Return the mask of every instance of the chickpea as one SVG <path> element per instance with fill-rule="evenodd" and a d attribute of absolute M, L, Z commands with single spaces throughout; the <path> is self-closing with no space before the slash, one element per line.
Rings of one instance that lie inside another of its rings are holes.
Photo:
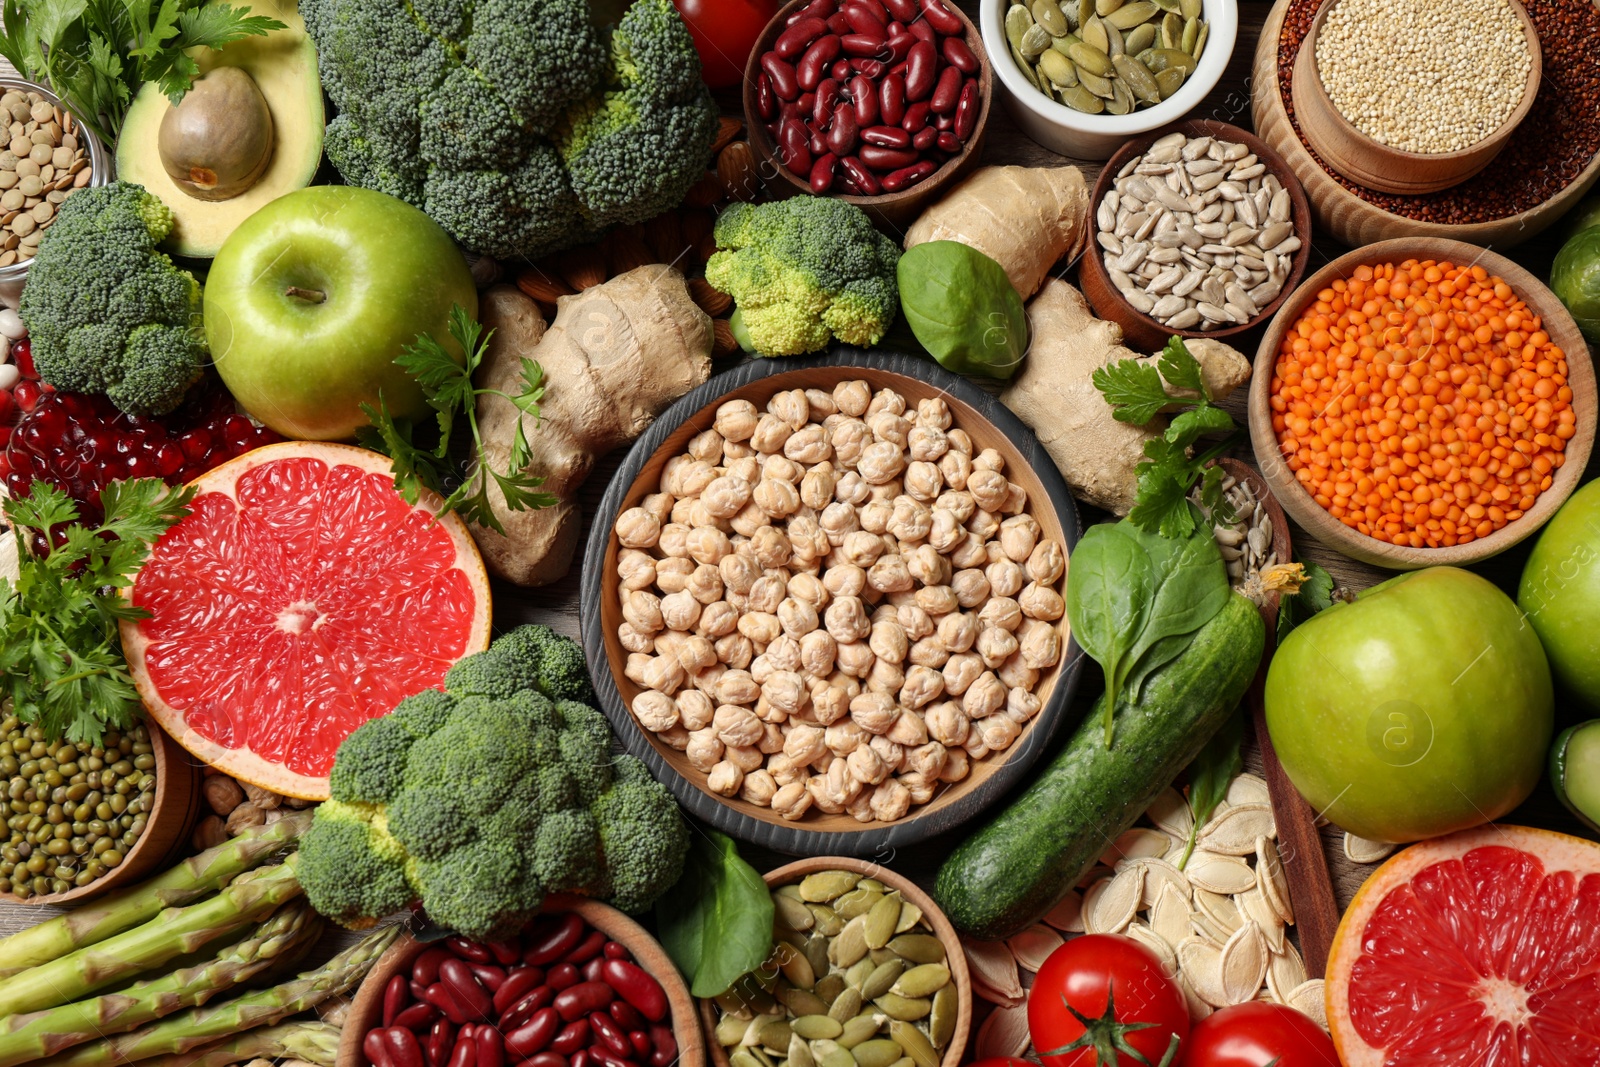
<path fill-rule="evenodd" d="M 968 433 L 964 430 L 954 427 L 947 427 L 947 434 L 952 450 L 961 452 L 970 457 L 974 454 L 974 445 Z"/>
<path fill-rule="evenodd" d="M 824 461 L 818 464 L 804 474 L 800 483 L 800 497 L 803 505 L 819 512 L 823 512 L 832 504 L 837 478 L 831 462 Z"/>
<path fill-rule="evenodd" d="M 791 543 L 784 531 L 776 527 L 768 525 L 757 530 L 750 538 L 751 553 L 756 561 L 763 568 L 768 570 L 785 566 L 789 562 L 792 551 Z"/>
<path fill-rule="evenodd" d="M 760 416 L 749 443 L 757 453 L 768 454 L 779 452 L 794 431 L 785 420 L 769 412 Z"/>
<path fill-rule="evenodd" d="M 748 594 L 761 573 L 761 566 L 753 557 L 743 554 L 730 554 L 722 558 L 717 565 L 726 590 L 737 593 Z"/>
<path fill-rule="evenodd" d="M 930 707 L 925 716 L 925 722 L 932 739 L 945 746 L 960 746 L 965 742 L 970 720 L 959 703 L 953 700 L 945 700 Z"/>
<path fill-rule="evenodd" d="M 687 543 L 690 557 L 699 563 L 719 564 L 722 559 L 733 551 L 729 538 L 723 531 L 711 526 L 700 526 L 690 531 Z"/>
<path fill-rule="evenodd" d="M 838 722 L 848 714 L 849 702 L 853 697 L 848 690 L 840 686 L 828 685 L 818 693 L 814 693 L 812 699 L 812 715 L 820 725 L 829 726 Z"/>
<path fill-rule="evenodd" d="M 879 754 L 869 745 L 860 745 L 845 758 L 851 775 L 857 782 L 869 785 L 876 785 L 888 777 L 890 770 Z"/>
<path fill-rule="evenodd" d="M 702 609 L 696 629 L 698 633 L 713 640 L 724 637 L 736 630 L 738 614 L 726 600 L 720 600 L 707 605 Z"/>
<path fill-rule="evenodd" d="M 714 706 L 709 697 L 698 689 L 686 689 L 677 694 L 676 704 L 680 722 L 689 730 L 696 731 L 703 730 L 713 722 Z"/>
<path fill-rule="evenodd" d="M 854 506 L 864 505 L 871 497 L 871 486 L 866 483 L 856 471 L 850 470 L 838 475 L 835 482 L 834 495 L 836 501 Z"/>
<path fill-rule="evenodd" d="M 710 639 L 700 635 L 688 635 L 679 643 L 675 655 L 686 671 L 690 674 L 714 665 L 717 661 L 714 645 Z"/>
<path fill-rule="evenodd" d="M 837 412 L 837 403 L 831 391 L 813 388 L 803 390 L 809 405 L 812 419 L 821 420 Z"/>
<path fill-rule="evenodd" d="M 764 656 L 778 671 L 799 671 L 801 664 L 801 648 L 798 640 L 787 634 L 781 634 L 768 644 Z"/>
<path fill-rule="evenodd" d="M 952 491 L 966 491 L 969 479 L 973 469 L 970 457 L 965 453 L 951 449 L 943 454 L 937 462 L 944 484 Z"/>
<path fill-rule="evenodd" d="M 1030 618 L 1052 622 L 1061 618 L 1064 613 L 1064 599 L 1055 590 L 1037 583 L 1030 583 L 1021 592 L 1017 599 L 1024 615 Z"/>
<path fill-rule="evenodd" d="M 626 678 L 641 686 L 645 684 L 645 672 L 649 665 L 654 661 L 655 657 L 648 654 L 630 653 L 626 659 L 624 673 Z"/>
<path fill-rule="evenodd" d="M 864 569 L 856 565 L 844 563 L 829 566 L 822 574 L 822 583 L 833 598 L 848 597 L 858 597 L 865 588 L 866 582 L 866 573 Z"/>
<path fill-rule="evenodd" d="M 963 653 L 971 649 L 977 639 L 980 629 L 980 622 L 978 617 L 972 614 L 956 612 L 944 616 L 940 619 L 937 635 L 941 644 L 952 653 Z"/>
<path fill-rule="evenodd" d="M 792 597 L 786 597 L 778 606 L 777 617 L 784 632 L 794 638 L 799 638 L 817 629 L 819 625 L 819 619 L 815 606 L 806 601 L 798 600 Z"/>
<path fill-rule="evenodd" d="M 1053 540 L 1047 539 L 1038 543 L 1029 557 L 1025 569 L 1030 580 L 1043 586 L 1052 586 L 1065 574 L 1065 556 L 1059 543 Z"/>
<path fill-rule="evenodd" d="M 782 632 L 781 625 L 775 613 L 751 610 L 746 612 L 739 618 L 738 625 L 739 632 L 751 640 L 755 646 L 760 647 L 769 643 Z"/>
<path fill-rule="evenodd" d="M 810 418 L 810 407 L 804 390 L 794 389 L 775 393 L 768 402 L 767 411 L 786 422 L 792 429 L 797 430 L 806 425 Z"/>
<path fill-rule="evenodd" d="M 830 432 L 830 440 L 832 455 L 836 465 L 847 470 L 856 470 L 866 448 L 874 442 L 870 428 L 863 422 L 858 419 L 841 419 Z"/>
<path fill-rule="evenodd" d="M 732 525 L 730 520 L 718 517 L 712 514 L 701 497 L 695 497 L 692 502 L 689 511 L 689 525 L 693 528 L 713 528 L 726 534 L 733 531 Z"/>
<path fill-rule="evenodd" d="M 898 450 L 903 450 L 907 447 L 912 423 L 899 414 L 884 410 L 869 415 L 865 421 L 877 441 L 890 443 Z"/>
<path fill-rule="evenodd" d="M 975 649 L 982 658 L 985 666 L 992 670 L 997 669 L 1002 663 L 1016 652 L 1019 646 L 1016 637 L 1009 631 L 995 627 L 988 627 L 981 630 L 975 644 Z"/>
<path fill-rule="evenodd" d="M 708 564 L 701 564 L 685 579 L 683 590 L 703 606 L 720 601 L 724 592 L 724 587 L 718 567 Z"/>
<path fill-rule="evenodd" d="M 809 775 L 807 765 L 797 763 L 780 752 L 771 756 L 766 762 L 766 769 L 780 787 L 796 783 L 803 785 L 804 781 Z"/>
<path fill-rule="evenodd" d="M 670 460 L 664 469 L 663 476 L 665 483 L 662 488 L 666 492 L 677 498 L 697 498 L 707 485 L 717 477 L 716 469 L 704 461 L 690 459 L 669 473 L 668 468 L 672 467 Z"/>
<path fill-rule="evenodd" d="M 773 673 L 762 686 L 762 693 L 771 706 L 787 716 L 794 715 L 809 703 L 810 695 L 802 677 L 793 671 L 784 670 Z"/>
<path fill-rule="evenodd" d="M 634 590 L 629 592 L 623 606 L 623 618 L 637 633 L 654 636 L 664 628 L 660 603 L 660 599 L 650 592 L 642 590 Z"/>
<path fill-rule="evenodd" d="M 981 735 L 984 745 L 992 752 L 1005 751 L 1020 735 L 1022 726 L 1010 717 L 1002 714 L 995 714 L 973 723 L 973 730 Z"/>
<path fill-rule="evenodd" d="M 669 629 L 677 631 L 688 631 L 694 628 L 700 616 L 702 605 L 687 590 L 681 590 L 660 599 L 660 609 L 663 622 Z"/>
<path fill-rule="evenodd" d="M 905 558 L 908 572 L 913 579 L 926 587 L 943 587 L 952 579 L 950 561 L 930 545 L 924 544 L 909 553 Z"/>
<path fill-rule="evenodd" d="M 985 448 L 973 458 L 974 469 L 991 471 L 997 473 L 1004 473 L 1005 463 L 1003 456 L 995 448 Z"/>
<path fill-rule="evenodd" d="M 725 439 L 723 444 L 724 466 L 746 458 L 752 457 L 756 454 L 747 441 L 733 441 Z"/>
<path fill-rule="evenodd" d="M 903 667 L 899 664 L 876 658 L 864 679 L 864 685 L 867 690 L 894 695 L 904 686 L 905 677 Z"/>
<path fill-rule="evenodd" d="M 758 419 L 758 412 L 754 404 L 748 400 L 739 399 L 725 402 L 718 407 L 713 424 L 714 431 L 727 441 L 744 441 L 749 439 L 756 427 Z"/>
<path fill-rule="evenodd" d="M 828 726 L 825 731 L 825 744 L 830 754 L 840 757 L 846 757 L 858 747 L 866 743 L 871 735 L 865 731 L 852 719 L 846 719 L 833 725 Z"/>
<path fill-rule="evenodd" d="M 714 696 L 718 703 L 726 705 L 741 705 L 752 704 L 760 697 L 760 688 L 748 671 L 734 669 L 728 671 L 718 680 Z"/>
<path fill-rule="evenodd" d="M 798 489 L 791 483 L 771 478 L 765 478 L 754 489 L 751 499 L 769 518 L 776 519 L 784 518 L 794 513 L 800 506 Z"/>
<path fill-rule="evenodd" d="M 925 505 L 907 495 L 901 495 L 893 501 L 884 531 L 903 541 L 918 542 L 928 538 L 932 525 L 932 511 Z"/>
<path fill-rule="evenodd" d="M 996 563 L 1009 558 L 999 540 L 991 540 L 984 544 L 986 563 Z"/>
<path fill-rule="evenodd" d="M 855 531 L 846 535 L 840 547 L 842 558 L 850 564 L 859 567 L 871 567 L 885 551 L 881 537 L 866 531 Z"/>
<path fill-rule="evenodd" d="M 727 746 L 754 746 L 764 735 L 764 725 L 751 709 L 735 704 L 724 703 L 717 706 L 714 713 L 712 727 L 721 741 Z"/>
<path fill-rule="evenodd" d="M 695 689 L 708 695 L 714 697 L 716 689 L 722 678 L 730 669 L 731 660 L 719 652 L 719 662 L 694 673 L 691 682 Z"/>
<path fill-rule="evenodd" d="M 949 451 L 949 440 L 942 427 L 922 422 L 919 410 L 918 423 L 908 432 L 907 441 L 910 458 L 915 461 L 935 462 Z"/>
<path fill-rule="evenodd" d="M 904 683 L 899 692 L 899 703 L 910 709 L 918 709 L 941 696 L 944 691 L 944 682 L 942 674 L 931 667 L 920 665 L 913 665 L 906 671 Z"/>
<path fill-rule="evenodd" d="M 827 749 L 824 729 L 816 726 L 800 725 L 792 729 L 785 740 L 783 751 L 786 756 L 797 764 L 808 765 L 820 758 Z"/>
<path fill-rule="evenodd" d="M 1003 521 L 1000 530 L 1000 546 L 1008 558 L 1020 563 L 1027 561 L 1034 550 L 1040 533 L 1039 523 L 1030 515 L 1017 515 Z"/>
<path fill-rule="evenodd" d="M 646 495 L 640 502 L 639 506 L 655 518 L 657 522 L 663 525 L 670 521 L 671 510 L 675 503 L 674 498 L 667 494 L 658 492 Z"/>
<path fill-rule="evenodd" d="M 951 653 L 934 635 L 915 640 L 908 651 L 907 660 L 913 664 L 938 669 L 946 665 Z"/>
<path fill-rule="evenodd" d="M 862 730 L 872 734 L 885 733 L 892 725 L 901 712 L 892 695 L 882 692 L 869 690 L 859 694 L 850 701 L 850 717 Z"/>
<path fill-rule="evenodd" d="M 815 516 L 797 513 L 788 523 L 787 532 L 794 558 L 808 564 L 816 563 L 831 550 L 832 545 Z"/>
<path fill-rule="evenodd" d="M 675 655 L 662 654 L 651 657 L 642 674 L 642 684 L 648 688 L 669 696 L 677 691 L 684 682 L 686 674 L 682 664 Z"/>
<path fill-rule="evenodd" d="M 984 671 L 966 690 L 963 696 L 963 709 L 971 719 L 976 720 L 989 716 L 1000 709 L 1004 704 L 1008 690 L 991 671 Z"/>
<path fill-rule="evenodd" d="M 722 760 L 725 749 L 723 742 L 718 739 L 714 730 L 702 728 L 690 731 L 689 742 L 684 751 L 691 766 L 703 772 L 709 772 Z"/>
<path fill-rule="evenodd" d="M 841 381 L 833 390 L 833 398 L 840 412 L 853 417 L 859 417 L 865 414 L 872 399 L 870 387 L 864 380 Z"/>
<path fill-rule="evenodd" d="M 906 632 L 896 618 L 873 623 L 870 629 L 869 646 L 877 657 L 895 663 L 904 662 L 909 646 L 909 642 Z"/>
<path fill-rule="evenodd" d="M 658 733 L 679 724 L 680 718 L 676 704 L 670 696 L 658 691 L 645 691 L 636 696 L 631 705 L 633 714 L 643 728 L 653 733 Z"/>
<path fill-rule="evenodd" d="M 656 547 L 665 556 L 671 558 L 683 558 L 688 556 L 688 536 L 692 528 L 684 523 L 675 521 L 663 527 Z"/>
<path fill-rule="evenodd" d="M 898 477 L 904 471 L 906 461 L 901 446 L 888 441 L 874 441 L 863 448 L 856 464 L 857 471 L 865 481 L 873 485 L 880 485 Z"/>
<path fill-rule="evenodd" d="M 984 667 L 981 656 L 974 652 L 951 654 L 943 667 L 943 676 L 945 684 L 945 691 L 952 696 L 963 696 L 984 671 Z"/>
<path fill-rule="evenodd" d="M 1019 605 L 1013 598 L 996 596 L 990 598 L 979 611 L 979 621 L 986 626 L 993 626 L 1008 630 L 1016 630 L 1022 621 L 1022 613 Z"/>
<path fill-rule="evenodd" d="M 985 566 L 984 573 L 990 585 L 991 594 L 1000 597 L 1015 597 L 1022 591 L 1025 576 L 1020 565 L 1008 558 Z M 1025 605 L 1023 609 L 1026 615 Z"/>
<path fill-rule="evenodd" d="M 838 596 L 827 608 L 824 615 L 824 624 L 828 632 L 840 645 L 865 639 L 872 629 L 863 602 L 855 596 Z"/>
<path fill-rule="evenodd" d="M 732 762 L 724 760 L 714 765 L 707 776 L 707 788 L 717 794 L 730 797 L 736 795 L 742 785 L 744 775 L 742 770 Z"/>
<path fill-rule="evenodd" d="M 947 783 L 958 782 L 966 778 L 970 768 L 969 758 L 964 748 L 958 747 L 953 748 L 947 747 L 947 760 L 944 769 L 939 776 L 939 781 Z"/>
<path fill-rule="evenodd" d="M 632 549 L 641 549 L 655 546 L 659 538 L 662 524 L 656 515 L 641 507 L 633 507 L 624 511 L 618 516 L 614 527 L 619 541 L 624 547 Z"/>
<path fill-rule="evenodd" d="M 869 673 L 876 658 L 864 641 L 837 642 L 836 660 L 841 671 L 855 678 L 863 678 Z"/>
<path fill-rule="evenodd" d="M 986 544 L 991 539 L 995 537 L 999 530 L 1000 518 L 998 514 L 979 507 L 967 520 L 966 527 L 969 532 L 981 538 Z"/>
<path fill-rule="evenodd" d="M 720 662 L 734 669 L 744 669 L 750 665 L 754 657 L 754 644 L 741 633 L 729 633 L 713 642 Z"/>
<path fill-rule="evenodd" d="M 942 431 L 949 429 L 954 420 L 947 402 L 941 397 L 930 397 L 918 401 L 915 417 L 916 426 L 936 429 Z"/>
<path fill-rule="evenodd" d="M 1030 690 L 1037 685 L 1040 674 L 1039 670 L 1027 665 L 1018 652 L 1004 660 L 996 670 L 997 677 L 1009 690 L 1020 689 L 1025 691 Z"/>
<path fill-rule="evenodd" d="M 952 566 L 958 569 L 965 569 L 982 566 L 988 563 L 984 539 L 978 535 L 969 532 L 963 539 L 949 554 Z"/>
<path fill-rule="evenodd" d="M 867 580 L 869 587 L 884 593 L 906 591 L 912 588 L 913 580 L 905 560 L 898 555 L 884 555 L 868 569 Z"/>
<path fill-rule="evenodd" d="M 618 575 L 620 587 L 626 591 L 647 590 L 656 583 L 656 560 L 648 554 L 635 548 L 625 548 L 618 555 Z"/>
<path fill-rule="evenodd" d="M 802 573 L 791 577 L 786 587 L 789 596 L 795 599 L 809 604 L 815 609 L 825 608 L 831 597 L 821 578 L 814 574 Z"/>
<path fill-rule="evenodd" d="M 1018 686 L 1009 689 L 1004 714 L 1020 724 L 1024 724 L 1036 716 L 1042 707 L 1042 700 L 1035 694 Z"/>
<path fill-rule="evenodd" d="M 873 397 L 866 414 L 870 415 L 882 411 L 887 411 L 893 414 L 903 414 L 908 407 L 904 396 L 892 389 L 886 387 L 878 391 Z"/>
<path fill-rule="evenodd" d="M 808 465 L 820 463 L 831 458 L 833 454 L 833 447 L 829 440 L 827 433 L 820 425 L 812 425 L 798 431 L 784 443 L 784 456 L 797 463 Z"/>
<path fill-rule="evenodd" d="M 931 614 L 921 605 L 920 589 L 910 600 L 896 605 L 895 618 L 905 630 L 908 639 L 914 641 L 935 633 L 936 625 Z"/>
<path fill-rule="evenodd" d="M 993 590 L 991 582 L 984 572 L 973 567 L 957 571 L 950 579 L 951 587 L 960 606 L 967 609 L 979 608 L 988 601 Z"/>
<path fill-rule="evenodd" d="M 903 480 L 906 494 L 916 500 L 922 502 L 931 502 L 937 498 L 944 486 L 942 474 L 936 464 L 925 461 L 914 461 L 908 465 Z"/>
<path fill-rule="evenodd" d="M 711 516 L 718 519 L 730 519 L 740 511 L 750 499 L 752 490 L 750 483 L 737 476 L 724 474 L 709 483 L 701 495 L 702 505 Z"/>
<path fill-rule="evenodd" d="M 813 802 L 812 794 L 804 781 L 786 783 L 780 786 L 770 799 L 770 807 L 785 820 L 798 821 L 808 813 Z"/>
<path fill-rule="evenodd" d="M 937 778 L 947 758 L 945 745 L 937 740 L 931 740 L 921 745 L 912 747 L 906 751 L 903 765 L 906 770 L 929 779 Z"/>
<path fill-rule="evenodd" d="M 629 623 L 625 621 L 618 625 L 619 642 L 626 651 L 634 653 L 648 653 L 653 651 L 655 643 L 653 637 L 639 632 Z"/>
<path fill-rule="evenodd" d="M 753 612 L 771 613 L 775 614 L 786 594 L 788 577 L 787 573 L 779 569 L 765 571 L 750 587 L 747 610 Z"/>
<path fill-rule="evenodd" d="M 906 788 L 913 805 L 922 805 L 930 802 L 938 790 L 938 779 L 913 772 L 908 772 L 897 776 L 896 781 Z"/>
<path fill-rule="evenodd" d="M 1053 666 L 1059 661 L 1062 641 L 1058 627 L 1050 622 L 1030 617 L 1017 628 L 1020 654 L 1024 662 L 1031 668 L 1042 670 Z"/>
<path fill-rule="evenodd" d="M 822 678 L 831 673 L 834 666 L 837 644 L 836 640 L 824 629 L 814 629 L 803 636 L 799 642 L 800 656 L 800 666 L 806 675 Z"/>
<path fill-rule="evenodd" d="M 663 593 L 670 594 L 679 592 L 686 587 L 689 577 L 698 565 L 691 559 L 676 557 L 671 557 L 658 561 L 656 568 L 656 586 Z"/>

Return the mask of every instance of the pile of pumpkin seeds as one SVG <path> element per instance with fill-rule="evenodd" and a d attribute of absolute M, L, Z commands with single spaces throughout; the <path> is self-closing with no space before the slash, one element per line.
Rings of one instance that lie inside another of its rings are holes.
<path fill-rule="evenodd" d="M 713 1036 L 728 1051 L 731 1067 L 937 1067 L 956 1027 L 959 1000 L 942 943 L 926 922 L 921 909 L 878 880 L 843 870 L 813 872 L 797 883 L 774 888 L 774 950 L 767 963 L 715 999 L 720 1012 Z"/>
<path fill-rule="evenodd" d="M 1003 23 L 1011 52 L 1020 70 L 1046 95 L 1084 113 L 1122 115 L 1163 102 L 1175 94 L 1197 67 L 1209 36 L 1209 25 L 1202 17 L 1202 0 L 1035 0 L 1010 4 Z"/>

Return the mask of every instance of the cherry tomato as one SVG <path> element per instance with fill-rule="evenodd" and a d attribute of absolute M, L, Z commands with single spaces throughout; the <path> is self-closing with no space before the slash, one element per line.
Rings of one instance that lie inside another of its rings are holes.
<path fill-rule="evenodd" d="M 1008 1057 L 993 1057 L 974 1061 L 966 1067 L 1036 1067 L 1030 1060 Z"/>
<path fill-rule="evenodd" d="M 730 87 L 741 83 L 747 60 L 756 40 L 777 10 L 776 0 L 673 0 L 688 27 L 701 61 L 705 83 L 713 89 Z"/>
<path fill-rule="evenodd" d="M 1253 1001 L 1220 1010 L 1196 1025 L 1186 1045 L 1185 1067 L 1288 1067 L 1340 1067 L 1332 1040 L 1313 1020 L 1295 1009 L 1272 1003 Z"/>
<path fill-rule="evenodd" d="M 1189 1016 L 1183 992 L 1164 972 L 1159 958 L 1139 943 L 1121 935 L 1093 934 L 1073 939 L 1054 951 L 1037 975 L 1028 1000 L 1029 1028 L 1033 1046 L 1039 1051 L 1045 1067 L 1088 1067 L 1113 1062 L 1112 1055 L 1124 1063 L 1138 1062 L 1129 1052 L 1136 1052 L 1152 1065 L 1171 1064 L 1175 1036 L 1180 1042 L 1189 1036 Z M 1087 1028 L 1078 1016 L 1089 1021 Z"/>

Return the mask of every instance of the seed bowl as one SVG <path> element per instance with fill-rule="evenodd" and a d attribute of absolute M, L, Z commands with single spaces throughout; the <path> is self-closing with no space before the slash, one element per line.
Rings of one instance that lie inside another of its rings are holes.
<path fill-rule="evenodd" d="M 933 798 L 894 822 L 859 822 L 848 813 L 828 814 L 814 808 L 796 821 L 786 821 L 769 807 L 711 792 L 706 775 L 657 734 L 642 727 L 631 709 L 643 689 L 624 673 L 628 655 L 617 634 L 622 615 L 618 567 L 621 545 L 614 529 L 618 515 L 658 489 L 665 461 L 683 453 L 690 439 L 713 424 L 719 405 L 742 398 L 762 409 L 774 394 L 790 388 L 831 390 L 841 381 L 864 379 L 872 389 L 894 388 L 912 405 L 926 398 L 943 398 L 955 423 L 972 437 L 975 451 L 993 447 L 1005 461 L 1005 474 L 1027 494 L 1026 510 L 1039 523 L 1042 538 L 1052 538 L 1070 554 L 1081 532 L 1077 512 L 1058 469 L 1033 434 L 994 397 L 927 360 L 876 350 L 869 353 L 842 347 L 827 356 L 753 360 L 720 375 L 678 400 L 637 440 L 608 487 L 595 516 L 587 545 L 581 592 L 583 642 L 600 705 L 625 748 L 643 761 L 691 814 L 740 839 L 793 855 L 873 855 L 948 831 L 987 810 L 1016 785 L 1049 746 L 1077 684 L 1083 654 L 1065 633 L 1057 663 L 1041 673 L 1032 691 L 1042 705 L 1007 749 L 971 761 L 970 773 L 956 783 L 943 783 Z"/>
<path fill-rule="evenodd" d="M 1097 232 L 1098 210 L 1122 168 L 1133 159 L 1144 154 L 1154 142 L 1171 133 L 1180 133 L 1192 139 L 1207 137 L 1245 145 L 1290 194 L 1292 231 L 1302 244 L 1293 254 L 1289 272 L 1277 296 L 1246 322 L 1212 330 L 1174 329 L 1134 307 L 1114 284 L 1107 267 L 1105 250 L 1092 239 L 1079 264 L 1079 285 L 1098 316 L 1121 325 L 1126 344 L 1143 351 L 1159 350 L 1171 335 L 1225 339 L 1239 335 L 1269 320 L 1303 277 L 1308 265 L 1312 242 L 1312 214 L 1305 192 L 1290 166 L 1278 152 L 1247 131 L 1225 123 L 1209 120 L 1187 120 L 1147 132 L 1124 143 L 1100 172 L 1093 189 L 1088 226 Z"/>
<path fill-rule="evenodd" d="M 951 981 L 957 989 L 957 1018 L 954 1032 L 938 1065 L 917 1063 L 916 1067 L 955 1067 L 962 1062 L 971 1026 L 971 981 L 961 940 L 952 926 L 933 900 L 914 883 L 877 863 L 854 858 L 821 856 L 798 860 L 768 872 L 764 877 L 765 884 L 772 889 L 796 883 L 816 872 L 838 870 L 876 879 L 889 889 L 899 892 L 904 901 L 916 906 L 944 948 Z M 700 1017 L 708 1038 L 706 1042 L 713 1067 L 731 1067 L 728 1053 L 715 1038 L 717 1011 L 714 999 L 700 999 L 699 1004 Z"/>
<path fill-rule="evenodd" d="M 1556 512 L 1582 481 L 1600 415 L 1595 373 L 1586 342 L 1569 313 L 1552 292 L 1533 274 L 1499 254 L 1461 242 L 1432 238 L 1401 238 L 1372 244 L 1341 256 L 1312 275 L 1284 301 L 1262 340 L 1255 358 L 1248 402 L 1248 419 L 1257 468 L 1286 513 L 1319 541 L 1354 559 L 1396 571 L 1433 566 L 1468 566 L 1498 554 L 1533 534 Z M 1564 447 L 1565 458 L 1548 488 L 1539 494 L 1526 514 L 1485 536 L 1462 545 L 1417 548 L 1384 542 L 1346 525 L 1318 504 L 1284 461 L 1272 421 L 1271 388 L 1282 340 L 1319 293 L 1360 266 L 1410 260 L 1446 260 L 1455 264 L 1473 264 L 1504 280 L 1540 319 L 1544 330 L 1565 355 L 1577 431 Z"/>

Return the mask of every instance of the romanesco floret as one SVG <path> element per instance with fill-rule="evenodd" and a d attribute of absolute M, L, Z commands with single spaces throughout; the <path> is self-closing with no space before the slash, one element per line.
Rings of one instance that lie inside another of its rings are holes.
<path fill-rule="evenodd" d="M 687 30 L 669 0 L 636 0 L 631 5 L 583 0 L 302 0 L 299 9 L 318 48 L 322 83 L 340 112 L 326 128 L 325 152 L 346 181 L 389 193 L 422 208 L 466 247 L 495 256 L 536 256 L 589 239 L 612 225 L 643 221 L 679 203 L 706 166 L 718 116 Z"/>
<path fill-rule="evenodd" d="M 895 242 L 874 230 L 864 211 L 843 201 L 802 195 L 764 205 L 734 204 L 719 216 L 714 233 L 718 250 L 707 263 L 705 277 L 711 285 L 735 298 L 737 333 L 758 356 L 793 355 L 819 350 L 835 339 L 858 346 L 876 345 L 893 322 L 900 306 L 895 272 L 901 250 Z"/>
<path fill-rule="evenodd" d="M 579 646 L 545 627 L 524 626 L 501 637 L 488 650 L 460 661 L 447 675 L 444 689 L 408 697 L 391 714 L 363 724 L 340 745 L 329 780 L 331 799 L 321 806 L 301 846 L 302 883 L 314 908 L 345 925 L 363 925 L 419 899 L 431 919 L 475 939 L 495 939 L 521 928 L 549 892 L 575 892 L 607 900 L 624 910 L 641 911 L 678 880 L 688 847 L 687 829 L 670 794 L 631 756 L 611 754 L 611 733 L 600 711 L 556 692 L 571 692 L 583 662 Z"/>
<path fill-rule="evenodd" d="M 135 415 L 163 415 L 178 406 L 187 390 L 201 377 L 208 353 L 201 321 L 201 286 L 156 248 L 174 226 L 173 214 L 142 186 L 117 181 L 102 187 L 81 189 L 62 204 L 32 263 L 18 310 L 29 331 L 35 365 L 42 380 L 62 390 L 105 394 L 118 408 Z"/>

